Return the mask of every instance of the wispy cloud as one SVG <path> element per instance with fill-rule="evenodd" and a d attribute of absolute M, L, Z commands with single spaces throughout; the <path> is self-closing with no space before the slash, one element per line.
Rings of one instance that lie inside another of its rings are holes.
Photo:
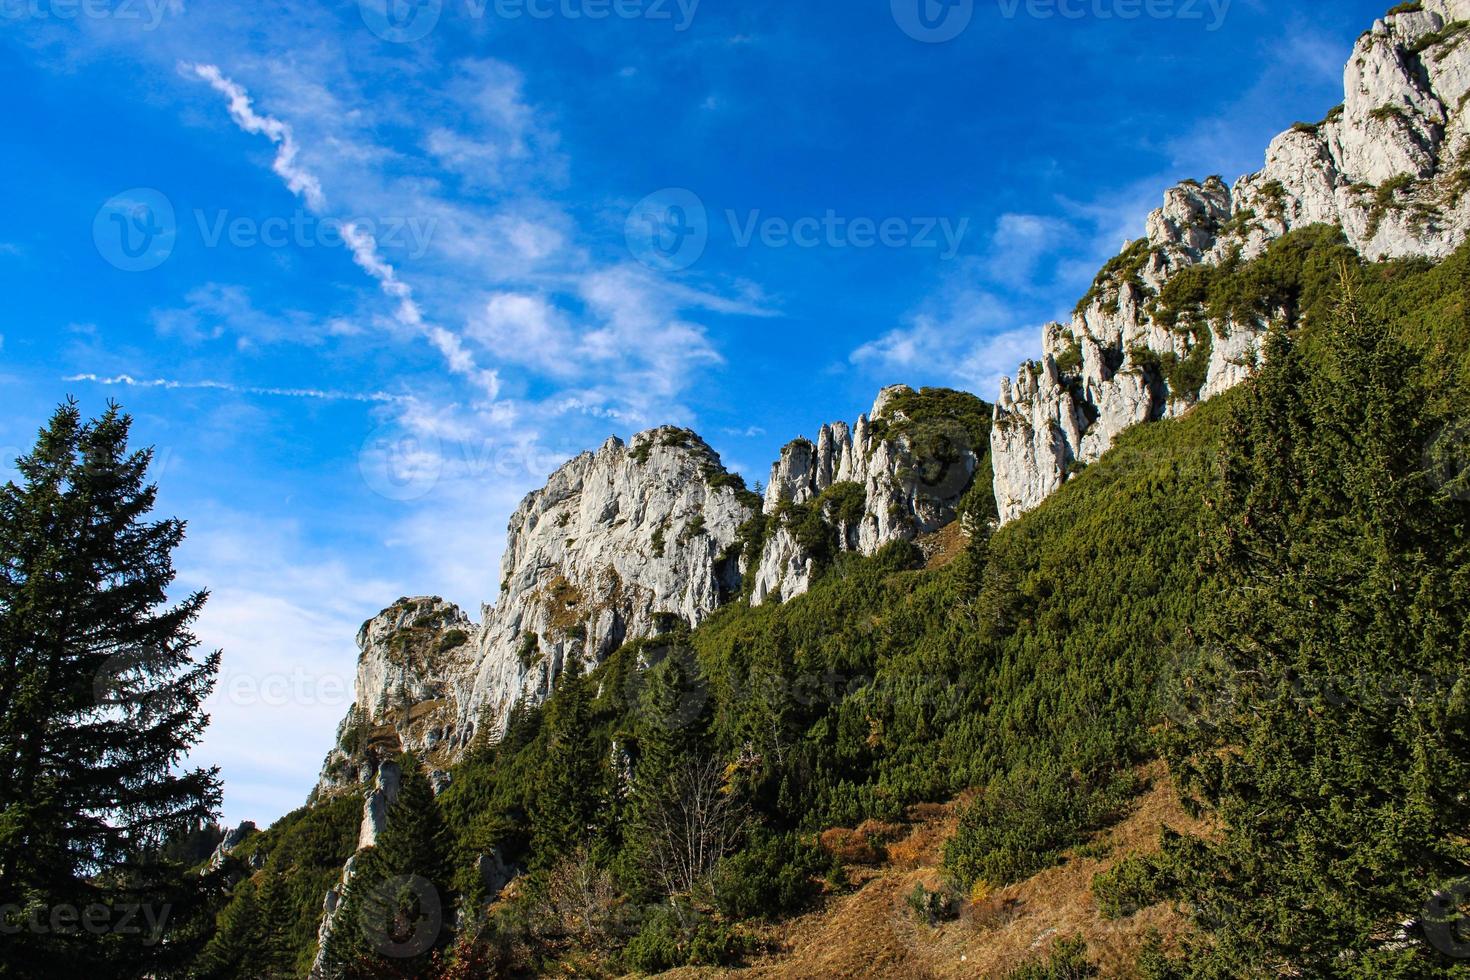
<path fill-rule="evenodd" d="M 378 282 L 383 293 L 396 300 L 395 319 L 404 326 L 422 333 L 445 359 L 452 371 L 472 381 L 485 397 L 493 401 L 499 394 L 500 383 L 496 371 L 480 368 L 457 334 L 426 320 L 410 286 L 399 278 L 395 269 L 380 256 L 374 237 L 353 223 L 343 227 L 343 236 L 357 265 Z"/>
<path fill-rule="evenodd" d="M 416 400 L 411 396 L 376 391 L 372 392 L 353 392 L 322 389 L 255 386 L 242 385 L 211 380 L 187 381 L 160 378 L 152 379 L 140 379 L 124 374 L 106 377 L 93 373 L 83 373 L 64 377 L 62 381 L 70 383 L 92 383 L 100 385 L 171 390 L 214 390 L 236 394 L 384 404 L 412 404 Z"/>

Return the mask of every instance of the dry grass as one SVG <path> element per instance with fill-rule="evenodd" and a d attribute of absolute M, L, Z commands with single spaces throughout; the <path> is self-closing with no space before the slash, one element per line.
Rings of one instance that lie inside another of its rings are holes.
<path fill-rule="evenodd" d="M 926 568 L 931 570 L 945 567 L 962 554 L 970 539 L 960 527 L 961 521 L 953 521 L 935 533 L 921 537 L 917 542 L 926 558 Z"/>
<path fill-rule="evenodd" d="M 917 883 L 934 890 L 942 885 L 939 865 L 943 842 L 953 833 L 962 802 L 911 808 L 906 835 L 887 846 L 888 859 L 880 868 L 856 867 L 849 872 L 858 890 L 829 901 L 824 908 L 774 928 L 770 938 L 779 951 L 740 970 L 683 970 L 663 975 L 669 978 L 740 978 L 744 980 L 805 980 L 809 978 L 866 977 L 920 980 L 1003 976 L 1023 962 L 1044 957 L 1058 938 L 1080 935 L 1088 944 L 1089 956 L 1104 977 L 1128 977 L 1137 949 L 1152 930 L 1172 946 L 1186 932 L 1186 922 L 1168 906 L 1154 906 L 1122 920 L 1107 921 L 1099 913 L 1091 891 L 1092 877 L 1129 856 L 1157 851 L 1161 827 L 1199 834 L 1208 829 L 1185 814 L 1161 764 L 1142 771 L 1150 786 L 1120 823 L 1099 834 L 1088 852 L 1102 857 L 1069 856 L 1061 865 L 965 904 L 958 920 L 932 928 L 915 921 L 905 902 Z"/>

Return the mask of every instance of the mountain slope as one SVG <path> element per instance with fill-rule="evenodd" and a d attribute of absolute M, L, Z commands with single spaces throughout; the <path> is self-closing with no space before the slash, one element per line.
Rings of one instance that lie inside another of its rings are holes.
<path fill-rule="evenodd" d="M 1012 521 L 1054 492 L 1079 465 L 1094 461 L 1131 425 L 1174 415 L 1246 379 L 1259 354 L 1265 323 L 1288 312 L 1208 320 L 1177 307 L 1199 294 L 1199 266 L 1226 266 L 1259 257 L 1272 242 L 1293 230 L 1322 223 L 1343 229 L 1352 247 L 1368 258 L 1445 257 L 1470 235 L 1470 116 L 1464 112 L 1470 87 L 1470 0 L 1427 0 L 1398 6 L 1361 37 L 1345 70 L 1345 101 L 1317 125 L 1300 124 L 1271 142 L 1265 168 L 1228 188 L 1219 178 L 1185 182 L 1168 191 L 1163 207 L 1148 217 L 1147 233 L 1107 265 L 1067 326 L 1054 322 L 1043 331 L 1044 357 L 1002 384 L 992 438 L 997 499 L 1002 522 Z"/>

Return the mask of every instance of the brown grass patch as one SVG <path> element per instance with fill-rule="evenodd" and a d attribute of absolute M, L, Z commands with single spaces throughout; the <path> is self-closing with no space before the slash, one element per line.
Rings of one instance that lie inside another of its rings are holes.
<path fill-rule="evenodd" d="M 1001 977 L 1024 962 L 1045 957 L 1058 939 L 1080 935 L 1088 945 L 1089 957 L 1104 977 L 1129 977 L 1137 951 L 1150 932 L 1156 930 L 1170 949 L 1187 933 L 1188 923 L 1168 905 L 1158 905 L 1115 921 L 1104 920 L 1090 891 L 1093 877 L 1129 856 L 1156 852 L 1162 827 L 1200 835 L 1210 828 L 1185 814 L 1162 764 L 1155 764 L 1140 772 L 1149 785 L 1122 821 L 1098 835 L 1086 853 L 1103 854 L 1097 857 L 1068 856 L 1064 862 L 1029 879 L 964 902 L 959 919 L 932 928 L 915 920 L 905 901 L 917 883 L 935 889 L 942 881 L 939 865 L 943 842 L 952 835 L 963 801 L 910 808 L 905 835 L 887 845 L 888 859 L 883 866 L 854 868 L 855 892 L 828 900 L 824 908 L 771 928 L 768 937 L 779 951 L 740 970 L 675 971 L 667 977 L 749 978 L 753 980 L 801 980 L 838 977 L 879 977 L 900 980 Z"/>

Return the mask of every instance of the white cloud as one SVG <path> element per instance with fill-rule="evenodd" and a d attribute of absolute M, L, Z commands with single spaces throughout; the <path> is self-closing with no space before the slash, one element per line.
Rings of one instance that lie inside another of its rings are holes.
<path fill-rule="evenodd" d="M 580 344 L 565 315 L 542 296 L 512 292 L 498 292 L 491 295 L 467 330 L 468 336 L 502 361 L 532 367 L 545 374 L 558 377 L 573 377 L 586 368 L 578 362 Z"/>
<path fill-rule="evenodd" d="M 1051 285 L 1050 281 L 1039 283 L 1034 281 L 1041 260 L 1067 246 L 1077 233 L 1066 221 L 1052 216 L 1032 214 L 1006 213 L 999 218 L 990 243 L 987 265 L 992 279 L 1022 290 Z"/>
<path fill-rule="evenodd" d="M 330 744 L 330 735 L 352 701 L 356 654 L 353 638 L 360 623 L 402 592 L 402 583 L 364 574 L 359 567 L 344 561 L 324 560 L 301 539 L 297 527 L 231 511 L 191 513 L 190 533 L 177 555 L 180 591 L 206 589 L 212 593 L 195 628 L 204 650 L 223 650 L 222 667 L 214 693 L 206 704 L 212 723 L 190 761 L 222 766 L 226 820 L 268 820 L 303 803 Z"/>
<path fill-rule="evenodd" d="M 499 392 L 499 379 L 494 371 L 480 368 L 455 332 L 426 321 L 409 285 L 400 279 L 394 267 L 381 257 L 375 237 L 355 222 L 342 226 L 342 234 L 356 264 L 375 280 L 384 294 L 398 302 L 393 315 L 399 323 L 425 336 L 444 358 L 453 372 L 469 379 L 492 402 Z M 313 210 L 320 211 L 325 202 L 318 179 L 297 164 L 299 150 L 289 126 L 277 119 L 256 113 L 244 88 L 224 76 L 215 65 L 183 66 L 227 97 L 232 118 L 246 132 L 265 135 L 279 147 L 273 169 L 286 183 L 291 192 L 302 197 Z"/>

